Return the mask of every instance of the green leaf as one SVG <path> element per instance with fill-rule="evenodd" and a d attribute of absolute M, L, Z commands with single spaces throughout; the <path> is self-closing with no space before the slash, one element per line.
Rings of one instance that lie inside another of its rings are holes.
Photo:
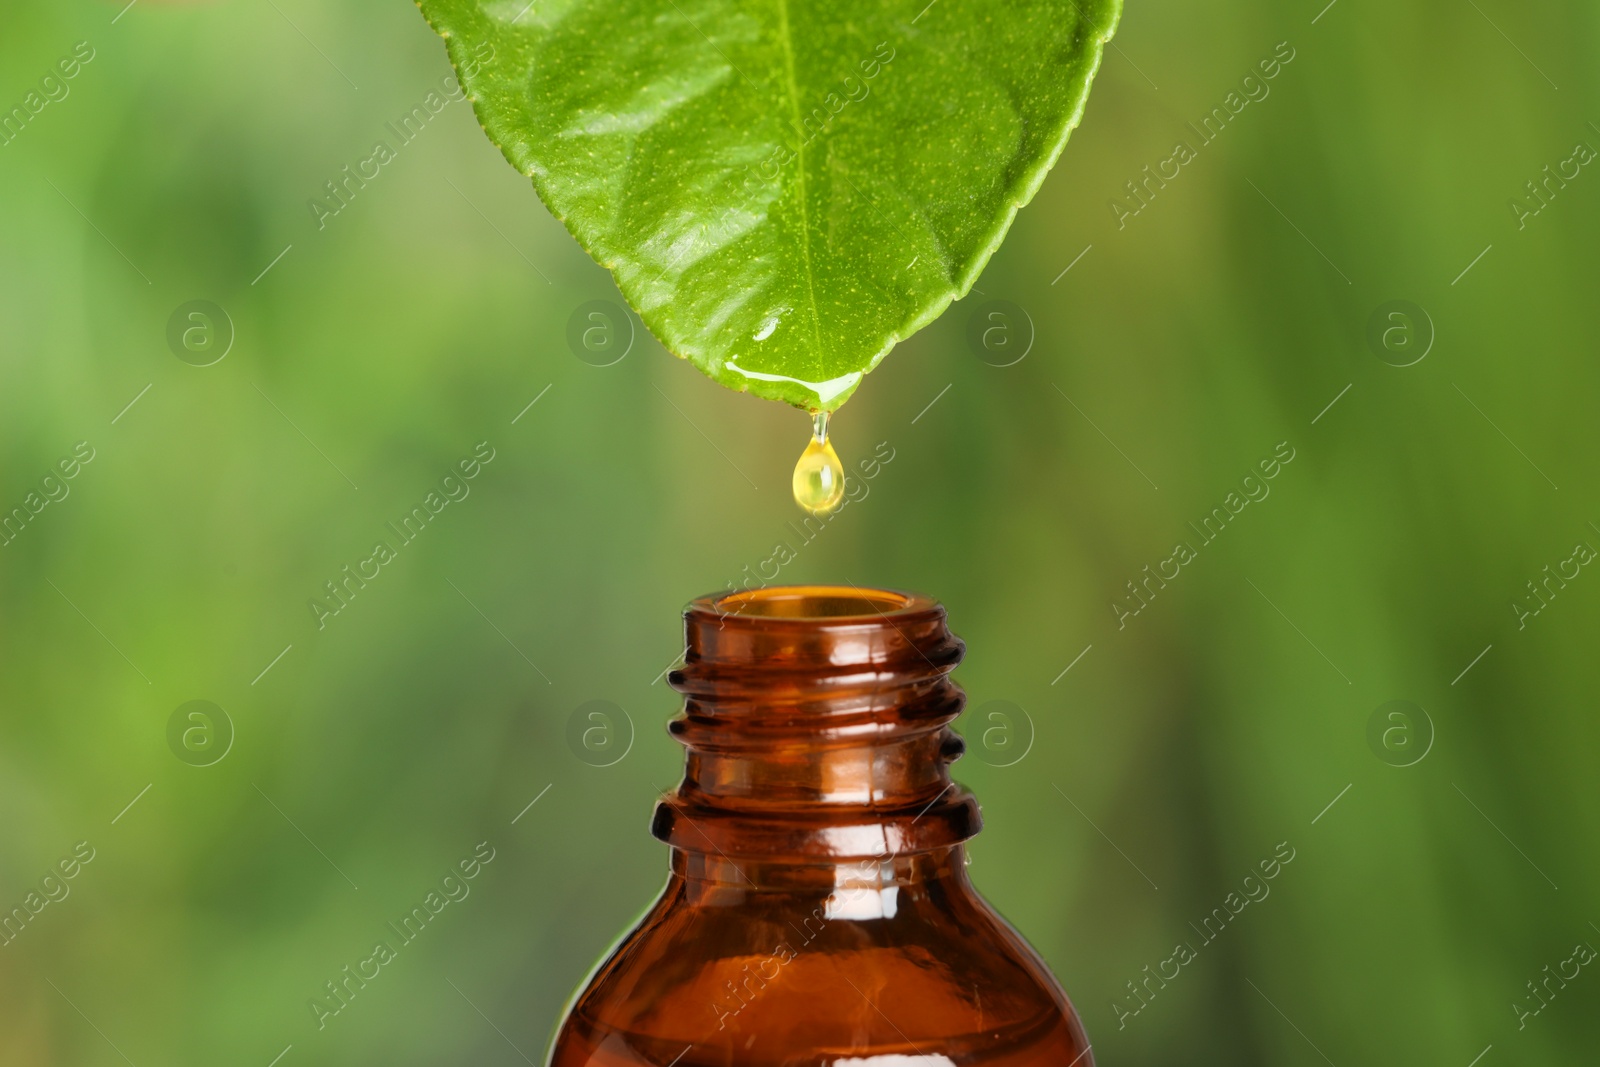
<path fill-rule="evenodd" d="M 1022 205 L 1031 199 L 1082 113 L 1089 86 L 1120 13 L 1120 0 L 750 0 L 418 0 L 425 16 L 441 35 L 486 133 L 590 254 L 614 273 L 620 290 L 666 347 L 726 386 L 812 410 L 837 408 L 897 342 L 927 324 L 970 288 Z"/>

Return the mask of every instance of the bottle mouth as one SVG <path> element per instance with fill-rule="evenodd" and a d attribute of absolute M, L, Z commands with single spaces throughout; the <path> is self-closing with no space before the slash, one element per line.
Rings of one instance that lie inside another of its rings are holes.
<path fill-rule="evenodd" d="M 720 616 L 743 616 L 756 618 L 831 621 L 872 621 L 903 613 L 913 612 L 934 606 L 930 598 L 886 590 L 851 586 L 810 585 L 769 587 L 700 598 L 690 609 L 707 609 Z"/>
<path fill-rule="evenodd" d="M 696 598 L 684 610 L 685 646 L 683 666 L 669 674 L 669 683 L 680 692 L 721 704 L 733 695 L 720 677 L 725 670 L 750 674 L 756 688 L 768 686 L 781 674 L 791 691 L 810 690 L 817 699 L 837 690 L 861 687 L 876 691 L 895 684 L 916 684 L 949 671 L 960 660 L 964 645 L 947 630 L 945 610 L 934 598 L 921 594 L 857 586 L 817 584 L 738 589 Z M 708 670 L 717 677 L 695 681 Z"/>

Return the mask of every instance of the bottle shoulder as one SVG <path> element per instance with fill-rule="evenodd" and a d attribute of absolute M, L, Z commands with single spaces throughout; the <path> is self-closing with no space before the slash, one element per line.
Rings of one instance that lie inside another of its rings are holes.
<path fill-rule="evenodd" d="M 1088 1048 L 1068 1000 L 1032 949 L 964 879 L 828 895 L 745 891 L 695 903 L 681 879 L 673 878 L 655 906 L 602 964 L 564 1022 L 552 1063 L 563 1067 L 591 1060 L 562 1058 L 563 1048 L 597 1047 L 594 1040 L 669 1046 L 665 1062 L 686 1048 L 739 1053 L 742 1062 L 766 1062 L 755 1050 L 810 1050 L 794 1063 L 816 1063 L 824 1049 L 857 1058 L 865 1047 L 899 1055 L 919 1049 L 968 1050 L 958 1059 L 925 1061 L 998 1064 L 997 1050 L 1052 1041 L 1076 1053 Z"/>

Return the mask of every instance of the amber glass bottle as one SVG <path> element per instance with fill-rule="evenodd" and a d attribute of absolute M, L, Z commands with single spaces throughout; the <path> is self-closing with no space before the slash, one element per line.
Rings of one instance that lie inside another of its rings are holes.
<path fill-rule="evenodd" d="M 552 1046 L 551 1067 L 821 1067 L 1092 1067 L 1093 1059 L 1076 1014 L 1041 960 L 976 892 L 967 877 L 963 843 L 981 828 L 977 802 L 947 774 L 964 745 L 949 727 L 965 697 L 948 676 L 964 653 L 939 604 L 926 597 L 850 587 L 788 587 L 702 598 L 686 609 L 686 663 L 670 677 L 686 704 L 669 729 L 687 748 L 685 779 L 656 809 L 652 833 L 671 846 L 671 875 L 661 897 L 603 961 L 573 1002 Z"/>

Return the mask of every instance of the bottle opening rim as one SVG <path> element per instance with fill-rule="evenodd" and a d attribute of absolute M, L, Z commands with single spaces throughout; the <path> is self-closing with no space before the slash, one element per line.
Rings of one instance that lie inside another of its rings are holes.
<path fill-rule="evenodd" d="M 718 615 L 802 621 L 849 622 L 870 621 L 926 609 L 935 605 L 929 598 L 883 589 L 828 585 L 807 585 L 803 586 L 775 586 L 703 597 L 690 608 L 705 609 Z"/>

